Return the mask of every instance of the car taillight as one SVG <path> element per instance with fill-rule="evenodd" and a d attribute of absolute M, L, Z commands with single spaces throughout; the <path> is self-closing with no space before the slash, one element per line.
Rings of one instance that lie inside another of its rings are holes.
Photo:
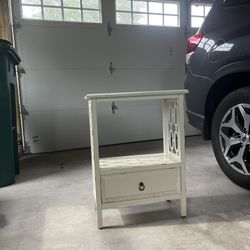
<path fill-rule="evenodd" d="M 197 34 L 193 36 L 188 39 L 187 51 L 187 55 L 188 54 L 195 51 L 198 46 L 204 35 L 204 33 L 200 33 L 198 34 Z"/>

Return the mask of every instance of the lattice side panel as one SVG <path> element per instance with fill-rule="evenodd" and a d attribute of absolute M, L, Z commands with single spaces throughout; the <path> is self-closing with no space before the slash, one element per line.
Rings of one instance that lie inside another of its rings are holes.
<path fill-rule="evenodd" d="M 168 106 L 169 110 L 168 115 L 168 122 L 169 120 L 168 128 L 168 132 L 169 138 L 168 136 L 169 153 L 171 153 L 179 157 L 180 156 L 180 152 L 179 147 L 180 149 L 179 140 L 179 129 L 178 112 L 177 101 L 173 100 L 175 101 L 169 101 Z"/>

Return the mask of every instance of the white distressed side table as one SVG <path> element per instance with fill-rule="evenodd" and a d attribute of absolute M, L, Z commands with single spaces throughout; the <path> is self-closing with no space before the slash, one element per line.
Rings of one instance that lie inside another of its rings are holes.
<path fill-rule="evenodd" d="M 168 200 L 180 200 L 180 212 L 182 217 L 186 217 L 187 213 L 186 196 L 185 169 L 185 149 L 184 126 L 184 95 L 189 92 L 186 90 L 171 90 L 167 91 L 131 92 L 99 94 L 89 94 L 84 98 L 88 100 L 90 127 L 91 151 L 93 180 L 94 196 L 97 215 L 98 229 L 103 227 L 102 209 L 115 208 L 160 202 Z M 119 101 L 139 101 L 142 100 L 162 100 L 163 139 L 163 152 L 155 154 L 139 155 L 105 158 L 99 158 L 98 128 L 96 111 L 97 103 Z"/>

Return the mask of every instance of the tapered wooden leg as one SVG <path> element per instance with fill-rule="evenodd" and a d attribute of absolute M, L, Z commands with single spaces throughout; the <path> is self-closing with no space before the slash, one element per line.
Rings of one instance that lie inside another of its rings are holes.
<path fill-rule="evenodd" d="M 187 202 L 185 197 L 182 197 L 180 200 L 180 209 L 181 217 L 184 218 L 187 216 Z"/>
<path fill-rule="evenodd" d="M 98 228 L 102 228 L 103 226 L 102 214 L 101 193 L 101 181 L 99 163 L 99 152 L 98 135 L 97 116 L 96 107 L 97 103 L 96 100 L 89 100 L 88 105 L 89 103 L 89 110 L 90 130 L 91 151 L 92 166 L 93 172 L 93 178 L 95 201 L 95 205 L 97 214 L 97 218 Z"/>
<path fill-rule="evenodd" d="M 98 206 L 96 212 L 97 210 L 97 218 L 98 228 L 101 229 L 103 228 L 103 222 L 102 211 L 101 207 Z"/>
<path fill-rule="evenodd" d="M 186 188 L 186 178 L 185 159 L 185 140 L 184 121 L 184 103 L 183 96 L 179 96 L 178 99 L 178 112 L 177 112 L 179 127 L 179 134 L 178 143 L 180 150 L 181 170 L 181 197 L 180 201 L 181 217 L 186 217 L 187 215 L 187 207 Z"/>

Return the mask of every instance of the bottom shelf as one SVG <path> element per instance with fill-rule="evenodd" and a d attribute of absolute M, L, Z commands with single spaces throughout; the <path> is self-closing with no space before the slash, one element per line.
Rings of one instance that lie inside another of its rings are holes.
<path fill-rule="evenodd" d="M 180 161 L 178 157 L 174 156 L 175 155 L 166 157 L 163 153 L 159 153 L 157 154 L 135 155 L 117 157 L 105 158 L 101 158 L 99 163 L 100 167 L 101 175 L 108 174 L 117 173 L 121 173 L 147 170 L 167 168 L 173 168 L 180 167 Z"/>
<path fill-rule="evenodd" d="M 181 194 L 168 194 L 170 195 L 161 196 L 157 197 L 140 199 L 134 200 L 123 201 L 111 202 L 102 204 L 102 209 L 117 208 L 133 206 L 151 204 L 156 203 L 165 202 L 168 200 L 177 200 L 181 199 Z"/>

